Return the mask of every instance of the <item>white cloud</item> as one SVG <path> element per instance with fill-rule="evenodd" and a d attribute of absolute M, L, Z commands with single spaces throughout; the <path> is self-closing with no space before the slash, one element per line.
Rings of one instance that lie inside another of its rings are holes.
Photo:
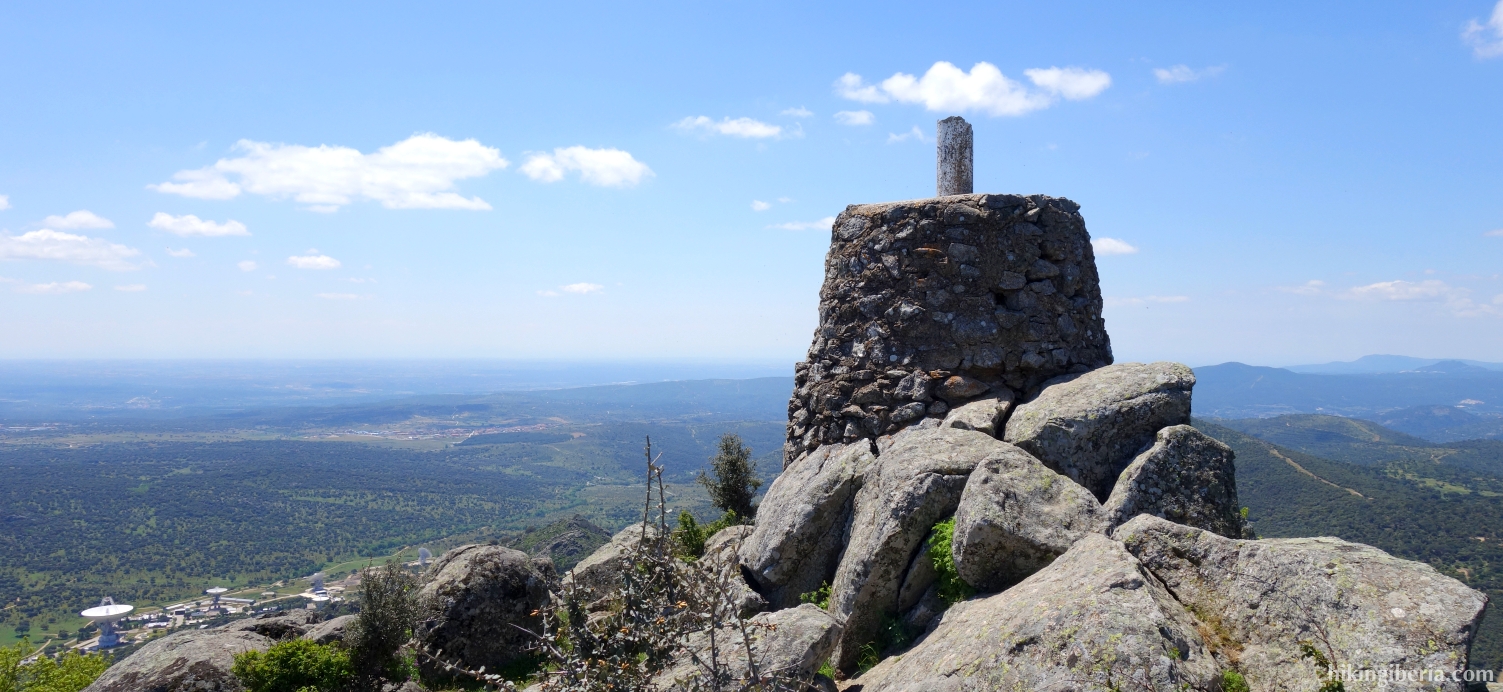
<path fill-rule="evenodd" d="M 1122 240 L 1108 237 L 1100 237 L 1092 240 L 1093 249 L 1095 254 L 1100 256 L 1111 255 L 1120 255 L 1135 254 L 1139 251 L 1138 248 Z"/>
<path fill-rule="evenodd" d="M 356 300 L 362 297 L 361 295 L 349 293 L 318 293 L 317 297 L 329 300 Z"/>
<path fill-rule="evenodd" d="M 905 141 L 909 139 L 915 139 L 921 142 L 928 141 L 924 134 L 917 126 L 913 126 L 909 132 L 901 134 L 890 133 L 887 142 L 890 144 Z"/>
<path fill-rule="evenodd" d="M 1462 38 L 1465 43 L 1472 47 L 1475 56 L 1479 58 L 1490 58 L 1503 56 L 1503 0 L 1500 0 L 1495 6 L 1491 15 L 1486 24 L 1481 24 L 1475 19 L 1469 20 L 1462 33 Z"/>
<path fill-rule="evenodd" d="M 801 118 L 805 118 L 813 116 L 813 112 L 803 107 L 784 109 L 780 114 L 787 116 Z"/>
<path fill-rule="evenodd" d="M 10 209 L 10 204 L 8 199 L 8 195 L 0 195 L 0 210 Z"/>
<path fill-rule="evenodd" d="M 872 124 L 875 120 L 874 114 L 869 111 L 863 110 L 857 111 L 840 111 L 835 113 L 833 117 L 841 125 L 853 126 L 868 125 Z"/>
<path fill-rule="evenodd" d="M 830 230 L 836 218 L 832 216 L 811 222 L 790 222 L 770 225 L 766 228 L 796 231 L 811 230 Z"/>
<path fill-rule="evenodd" d="M 56 294 L 86 291 L 93 289 L 92 285 L 79 281 L 55 282 L 36 284 L 30 284 L 14 279 L 0 277 L 0 283 L 14 284 L 14 292 L 37 294 Z"/>
<path fill-rule="evenodd" d="M 234 147 L 245 155 L 223 159 L 203 169 L 181 171 L 173 176 L 174 181 L 147 186 L 160 192 L 205 199 L 230 199 L 244 192 L 278 198 L 290 198 L 321 211 L 332 211 L 357 199 L 376 201 L 388 208 L 431 208 L 487 210 L 492 207 L 477 197 L 467 199 L 451 191 L 458 180 L 482 176 L 509 165 L 496 148 L 486 147 L 473 139 L 458 141 L 423 132 L 367 155 L 348 147 L 323 145 L 312 147 L 241 140 Z"/>
<path fill-rule="evenodd" d="M 1503 237 L 1503 229 L 1497 229 L 1484 233 L 1485 236 L 1494 237 Z"/>
<path fill-rule="evenodd" d="M 698 132 L 704 134 L 717 134 L 736 137 L 764 139 L 771 138 L 780 138 L 783 134 L 783 127 L 744 117 L 734 119 L 727 117 L 717 122 L 706 116 L 685 117 L 671 126 L 678 130 L 689 132 Z"/>
<path fill-rule="evenodd" d="M 1043 69 L 1038 68 L 1025 70 L 1025 75 L 1037 86 L 1050 93 L 1059 95 L 1068 100 L 1082 100 L 1096 96 L 1110 86 L 1111 78 L 1108 73 L 1098 70 L 1088 70 L 1071 67 L 1052 67 Z"/>
<path fill-rule="evenodd" d="M 196 256 L 192 250 L 186 248 L 178 250 L 174 250 L 170 247 L 165 249 L 169 256 L 177 258 L 190 258 Z"/>
<path fill-rule="evenodd" d="M 790 203 L 794 201 L 792 198 L 786 197 L 780 197 L 776 200 L 781 203 Z"/>
<path fill-rule="evenodd" d="M 1184 64 L 1180 64 L 1165 68 L 1154 68 L 1153 73 L 1158 81 L 1163 84 L 1170 84 L 1194 82 L 1200 79 L 1218 75 L 1224 71 L 1225 66 L 1210 66 L 1199 70 L 1193 69 Z"/>
<path fill-rule="evenodd" d="M 1382 282 L 1351 288 L 1347 295 L 1352 298 L 1394 301 L 1423 301 L 1442 300 L 1454 291 L 1451 286 L 1440 280 L 1427 280 L 1419 282 L 1412 282 L 1401 280 Z"/>
<path fill-rule="evenodd" d="M 222 224 L 209 220 L 204 220 L 192 214 L 175 217 L 159 211 L 148 223 L 149 227 L 167 231 L 180 236 L 202 236 L 206 237 L 229 236 L 243 236 L 250 235 L 245 225 L 239 221 L 229 220 Z"/>
<path fill-rule="evenodd" d="M 237 267 L 244 272 L 250 272 L 255 270 L 258 268 L 258 264 L 254 261 L 248 260 L 237 262 Z"/>
<path fill-rule="evenodd" d="M 628 152 L 614 148 L 592 149 L 581 146 L 554 149 L 552 153 L 535 153 L 520 167 L 520 171 L 535 181 L 548 183 L 560 181 L 568 171 L 579 171 L 581 180 L 592 185 L 608 187 L 631 187 L 655 175 L 648 166 L 637 160 Z"/>
<path fill-rule="evenodd" d="M 755 211 L 765 211 L 771 208 L 772 204 L 758 200 L 753 200 L 750 206 Z"/>
<path fill-rule="evenodd" d="M 1320 280 L 1310 280 L 1304 284 L 1288 287 L 1278 287 L 1277 290 L 1288 293 L 1300 295 L 1318 295 L 1324 292 L 1325 282 Z"/>
<path fill-rule="evenodd" d="M 576 283 L 559 287 L 562 291 L 574 294 L 586 294 L 600 292 L 604 289 L 603 285 L 588 283 Z"/>
<path fill-rule="evenodd" d="M 561 295 L 555 291 L 551 290 L 538 290 L 536 293 L 537 295 L 545 297 L 556 297 Z"/>
<path fill-rule="evenodd" d="M 341 264 L 340 260 L 321 254 L 311 254 L 300 256 L 290 256 L 286 261 L 287 264 L 300 269 L 326 270 L 339 268 Z"/>
<path fill-rule="evenodd" d="M 105 229 L 114 228 L 114 223 L 87 210 L 73 211 L 64 216 L 50 215 L 43 220 L 43 225 L 49 228 L 69 230 L 78 229 Z"/>
<path fill-rule="evenodd" d="M 893 101 L 923 105 L 927 110 L 953 112 L 978 111 L 994 116 L 1015 116 L 1046 108 L 1059 97 L 1071 100 L 1090 98 L 1107 88 L 1111 82 L 1110 76 L 1104 71 L 1056 67 L 1025 70 L 1025 74 L 1041 91 L 1031 91 L 1018 82 L 1007 78 L 994 64 L 977 62 L 968 73 L 948 62 L 935 62 L 921 78 L 899 72 L 877 85 L 866 85 L 858 74 L 848 73 L 836 81 L 835 92 L 844 98 L 867 103 L 883 103 Z"/>
<path fill-rule="evenodd" d="M 1375 283 L 1351 288 L 1339 297 L 1343 298 L 1403 302 L 1440 302 L 1456 316 L 1469 317 L 1484 315 L 1499 315 L 1503 312 L 1489 304 L 1478 304 L 1470 298 L 1471 289 L 1452 286 L 1441 280 L 1432 280 L 1416 282 L 1400 280 Z"/>
<path fill-rule="evenodd" d="M 881 92 L 876 85 L 866 85 L 860 75 L 848 72 L 835 81 L 835 93 L 839 96 L 846 99 L 866 103 L 886 103 L 890 101 L 889 97 Z"/>
<path fill-rule="evenodd" d="M 115 271 L 139 269 L 138 265 L 127 260 L 140 254 L 139 250 L 100 239 L 46 229 L 41 229 L 18 236 L 0 235 L 0 259 L 30 259 L 53 260 L 95 266 Z"/>
<path fill-rule="evenodd" d="M 124 292 L 142 292 L 147 290 L 147 287 L 143 284 L 129 284 L 127 285 L 118 285 L 114 287 L 114 290 Z"/>

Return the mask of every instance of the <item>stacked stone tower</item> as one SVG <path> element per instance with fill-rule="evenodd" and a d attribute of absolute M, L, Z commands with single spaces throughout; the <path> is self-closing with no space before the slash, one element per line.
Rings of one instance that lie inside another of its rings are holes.
<path fill-rule="evenodd" d="M 848 207 L 834 222 L 819 305 L 820 323 L 805 361 L 795 365 L 795 390 L 791 399 L 784 466 L 819 446 L 888 434 L 978 397 L 1024 398 L 1053 376 L 1089 371 L 1113 362 L 1090 238 L 1076 202 L 1042 195 L 942 194 L 972 188 L 970 126 L 958 117 L 940 122 L 939 197 L 928 199 Z"/>

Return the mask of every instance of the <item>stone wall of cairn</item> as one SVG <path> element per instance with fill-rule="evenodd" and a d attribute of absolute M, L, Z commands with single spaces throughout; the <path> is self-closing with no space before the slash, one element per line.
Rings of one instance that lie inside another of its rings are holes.
<path fill-rule="evenodd" d="M 903 202 L 850 206 L 835 220 L 820 298 L 820 321 L 806 360 L 795 365 L 795 389 L 790 403 L 784 466 L 819 446 L 885 435 L 929 417 L 942 417 L 951 407 L 980 397 L 1025 398 L 1051 377 L 1097 368 L 1112 363 L 1093 251 L 1078 205 L 1068 199 L 1043 196 L 970 194 Z"/>

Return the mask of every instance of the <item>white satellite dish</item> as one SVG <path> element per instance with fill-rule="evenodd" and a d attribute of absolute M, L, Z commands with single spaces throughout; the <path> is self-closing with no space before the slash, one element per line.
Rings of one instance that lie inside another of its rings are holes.
<path fill-rule="evenodd" d="M 120 639 L 118 634 L 115 630 L 115 622 L 134 610 L 134 606 L 114 603 L 111 597 L 104 597 L 99 606 L 81 611 L 80 615 L 99 625 L 101 633 L 97 647 L 101 649 L 114 647 L 120 645 Z"/>
<path fill-rule="evenodd" d="M 431 553 L 426 547 L 421 547 L 418 552 L 420 566 L 426 566 L 433 555 Z"/>

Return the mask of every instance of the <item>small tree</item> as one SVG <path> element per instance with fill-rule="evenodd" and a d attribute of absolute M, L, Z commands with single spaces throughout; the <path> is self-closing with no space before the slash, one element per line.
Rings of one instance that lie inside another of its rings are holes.
<path fill-rule="evenodd" d="M 419 586 L 416 579 L 402 569 L 399 562 L 393 561 L 379 567 L 367 568 L 362 576 L 360 588 L 360 610 L 348 633 L 346 641 L 358 688 L 380 690 L 385 682 L 402 683 L 417 671 L 410 652 L 404 655 L 403 648 L 413 637 L 418 623 L 426 612 L 419 596 Z"/>
<path fill-rule="evenodd" d="M 752 519 L 756 509 L 752 501 L 762 482 L 756 475 L 756 464 L 752 457 L 752 451 L 735 433 L 726 433 L 720 438 L 716 455 L 710 459 L 712 474 L 701 471 L 697 481 L 706 488 L 714 505 L 724 511 L 733 512 L 744 521 Z"/>

